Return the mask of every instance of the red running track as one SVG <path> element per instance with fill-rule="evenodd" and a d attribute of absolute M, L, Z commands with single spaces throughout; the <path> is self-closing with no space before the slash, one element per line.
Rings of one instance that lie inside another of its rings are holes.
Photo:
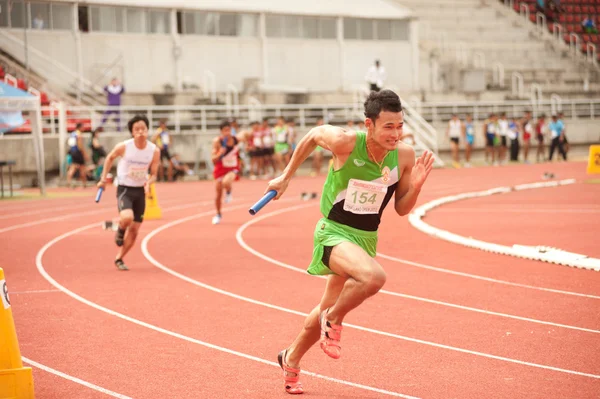
<path fill-rule="evenodd" d="M 312 250 L 312 230 L 319 215 L 317 202 L 299 201 L 299 192 L 319 190 L 323 180 L 300 178 L 291 184 L 285 201 L 274 202 L 252 219 L 246 210 L 264 191 L 265 182 L 240 181 L 221 225 L 212 227 L 212 185 L 208 182 L 158 186 L 159 201 L 165 214 L 162 220 L 144 222 L 138 243 L 127 260 L 131 272 L 118 272 L 111 263 L 115 250 L 111 233 L 100 230 L 100 221 L 115 217 L 113 190 L 106 192 L 100 205 L 85 198 L 19 203 L 0 208 L 0 257 L 9 285 L 22 356 L 70 376 L 71 380 L 34 367 L 36 398 L 90 398 L 111 397 L 100 388 L 125 397 L 286 398 L 275 355 L 297 335 L 305 314 L 318 302 L 325 282 L 304 272 Z M 307 354 L 302 367 L 321 376 L 302 376 L 307 396 L 325 398 L 410 396 L 426 398 L 592 398 L 600 391 L 600 307 L 600 273 L 491 254 L 437 240 L 417 231 L 391 211 L 386 213 L 380 231 L 379 251 L 388 257 L 377 257 L 389 275 L 384 290 L 347 317 L 343 340 L 343 356 L 338 362 L 328 358 L 316 347 Z M 532 219 L 510 210 L 527 203 L 528 209 L 598 209 L 593 199 L 598 186 L 584 184 L 584 164 L 563 164 L 434 171 L 418 203 L 451 194 L 539 180 L 544 171 L 579 180 L 576 185 L 554 189 L 541 189 L 449 204 L 432 211 L 429 224 L 497 243 L 544 244 L 594 254 L 594 237 L 582 229 L 595 213 L 557 212 L 550 215 L 531 211 Z M 90 388 L 73 381 L 73 377 L 94 385 Z"/>

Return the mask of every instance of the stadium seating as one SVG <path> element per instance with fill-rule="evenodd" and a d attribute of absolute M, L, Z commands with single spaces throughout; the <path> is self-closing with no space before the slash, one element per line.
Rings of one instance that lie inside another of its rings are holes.
<path fill-rule="evenodd" d="M 560 24 L 565 30 L 563 37 L 566 43 L 570 43 L 571 39 L 570 33 L 575 33 L 581 37 L 581 52 L 587 52 L 587 43 L 593 43 L 597 48 L 600 47 L 600 33 L 585 33 L 581 23 L 588 16 L 594 20 L 596 27 L 600 26 L 600 0 L 561 0 L 558 12 L 547 12 L 548 22 L 548 30 L 553 33 L 553 27 L 554 23 Z M 536 0 L 520 0 L 514 3 L 514 10 L 518 13 L 522 4 L 527 4 L 530 11 L 530 19 L 534 24 L 536 21 L 536 13 L 541 12 L 536 5 Z M 600 61 L 600 52 L 597 57 Z"/>

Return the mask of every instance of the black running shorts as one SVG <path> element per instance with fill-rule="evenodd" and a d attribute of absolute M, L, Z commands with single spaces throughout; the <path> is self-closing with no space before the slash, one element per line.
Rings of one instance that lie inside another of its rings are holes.
<path fill-rule="evenodd" d="M 144 187 L 131 187 L 119 185 L 117 191 L 118 208 L 120 212 L 126 209 L 132 209 L 134 216 L 134 222 L 142 223 L 145 210 L 145 194 Z"/>

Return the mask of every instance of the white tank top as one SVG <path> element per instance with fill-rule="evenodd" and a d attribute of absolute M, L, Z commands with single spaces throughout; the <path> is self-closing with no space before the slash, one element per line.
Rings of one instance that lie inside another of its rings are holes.
<path fill-rule="evenodd" d="M 498 132 L 500 136 L 506 136 L 508 132 L 509 128 L 509 124 L 508 120 L 504 120 L 502 119 L 498 121 L 499 128 L 499 132 Z"/>
<path fill-rule="evenodd" d="M 137 148 L 134 142 L 134 139 L 125 140 L 125 154 L 120 160 L 117 167 L 117 172 L 118 184 L 122 186 L 135 187 L 142 187 L 147 180 L 148 170 L 154 156 L 156 145 L 148 140 L 146 143 L 146 147 L 142 149 Z"/>
<path fill-rule="evenodd" d="M 460 138 L 461 134 L 461 121 L 459 120 L 453 121 L 455 120 L 450 120 L 449 123 L 449 137 L 454 138 Z"/>

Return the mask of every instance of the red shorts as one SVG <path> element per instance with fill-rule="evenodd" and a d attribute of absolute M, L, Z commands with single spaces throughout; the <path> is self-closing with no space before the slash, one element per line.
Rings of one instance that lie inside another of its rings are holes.
<path fill-rule="evenodd" d="M 234 167 L 228 168 L 224 167 L 221 165 L 216 165 L 213 171 L 213 176 L 215 180 L 219 180 L 221 179 L 230 172 L 234 172 L 236 175 L 235 181 L 239 180 L 240 176 L 239 175 L 239 167 Z"/>
<path fill-rule="evenodd" d="M 524 141 L 529 141 L 531 137 L 531 134 L 526 132 L 524 132 L 523 137 Z"/>

